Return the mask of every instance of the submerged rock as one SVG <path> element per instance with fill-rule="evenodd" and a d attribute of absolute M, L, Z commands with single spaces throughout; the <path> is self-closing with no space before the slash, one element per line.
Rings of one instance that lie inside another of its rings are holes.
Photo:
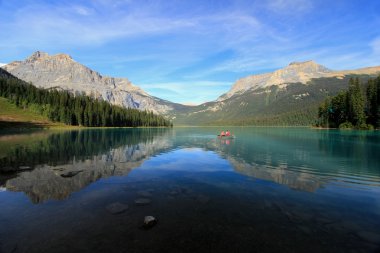
<path fill-rule="evenodd" d="M 151 197 L 152 195 L 152 193 L 148 191 L 138 191 L 137 194 L 138 195 L 142 197 Z"/>
<path fill-rule="evenodd" d="M 107 211 L 108 211 L 113 214 L 119 214 L 124 212 L 128 209 L 128 205 L 120 203 L 121 202 L 116 202 L 111 204 L 106 207 Z"/>
<path fill-rule="evenodd" d="M 135 204 L 140 205 L 147 205 L 151 203 L 151 200 L 147 198 L 139 198 L 135 200 Z"/>
<path fill-rule="evenodd" d="M 156 225 L 157 223 L 157 219 L 155 217 L 151 216 L 146 216 L 145 215 L 144 220 L 143 228 L 148 229 L 149 229 Z"/>
<path fill-rule="evenodd" d="M 70 171 L 66 173 L 60 175 L 62 176 L 60 177 L 67 178 L 73 177 L 82 172 L 82 170 L 78 170 L 80 171 Z"/>

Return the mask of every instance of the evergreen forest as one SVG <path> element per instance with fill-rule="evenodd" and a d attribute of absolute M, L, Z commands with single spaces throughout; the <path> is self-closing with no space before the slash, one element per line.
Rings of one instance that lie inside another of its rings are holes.
<path fill-rule="evenodd" d="M 38 88 L 31 84 L 12 76 L 1 75 L 0 78 L 0 96 L 8 99 L 18 107 L 23 108 L 29 108 L 37 112 L 42 115 L 47 116 L 52 122 L 61 122 L 69 125 L 91 127 L 154 127 L 163 126 L 167 127 L 172 126 L 171 122 L 162 116 L 156 115 L 149 111 L 144 111 L 112 105 L 105 101 L 99 100 L 83 95 L 74 95 L 66 91 L 59 91 L 55 89 L 46 89 Z"/>
<path fill-rule="evenodd" d="M 350 78 L 349 83 L 349 87 L 347 91 L 342 91 L 336 96 L 327 98 L 320 106 L 318 112 L 318 119 L 317 126 L 332 128 L 342 128 L 367 129 L 380 128 L 380 75 L 374 79 L 370 79 L 365 83 L 360 82 L 358 78 Z"/>

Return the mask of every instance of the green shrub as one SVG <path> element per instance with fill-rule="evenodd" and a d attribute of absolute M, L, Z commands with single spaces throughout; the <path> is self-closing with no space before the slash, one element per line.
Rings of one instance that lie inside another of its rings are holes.
<path fill-rule="evenodd" d="M 339 129 L 353 129 L 354 127 L 351 122 L 343 122 L 345 123 L 341 123 L 339 126 Z"/>

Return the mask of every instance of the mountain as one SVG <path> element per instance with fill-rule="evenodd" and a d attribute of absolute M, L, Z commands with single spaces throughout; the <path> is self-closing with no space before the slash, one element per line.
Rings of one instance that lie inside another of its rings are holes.
<path fill-rule="evenodd" d="M 227 93 L 219 97 L 216 101 L 222 101 L 231 97 L 234 95 L 243 93 L 251 89 L 255 89 L 273 86 L 274 85 L 283 86 L 289 83 L 306 83 L 313 78 L 320 78 L 332 73 L 333 72 L 329 69 L 312 61 L 308 61 L 304 62 L 292 62 L 286 67 L 270 73 L 261 74 L 257 75 L 252 75 L 238 80 Z"/>
<path fill-rule="evenodd" d="M 183 106 L 150 95 L 138 87 L 134 85 L 126 78 L 116 78 L 103 76 L 83 65 L 73 60 L 70 55 L 64 54 L 50 55 L 44 52 L 38 51 L 23 61 L 15 61 L 4 66 L 2 68 L 13 75 L 27 82 L 31 82 L 38 87 L 47 88 L 53 88 L 67 90 L 76 94 L 84 94 L 89 95 L 95 98 L 102 99 L 116 105 L 129 108 L 134 108 L 142 110 L 149 110 L 159 114 L 165 114 L 175 109 L 179 109 Z"/>
<path fill-rule="evenodd" d="M 6 71 L 2 68 L 0 66 L 0 77 L 5 78 L 14 78 L 14 76 L 10 74 L 10 73 Z"/>
<path fill-rule="evenodd" d="M 345 78 L 344 76 L 355 74 L 357 75 L 364 74 L 376 74 L 380 72 L 380 67 L 372 67 L 355 70 L 337 71 L 333 71 L 313 61 L 306 61 L 304 62 L 293 62 L 284 68 L 274 71 L 274 72 L 256 75 L 252 75 L 238 80 L 227 93 L 219 97 L 216 101 L 223 101 L 235 95 L 262 88 L 267 88 L 273 86 L 277 86 L 280 88 L 285 88 L 288 84 L 297 83 L 307 84 L 313 79 L 327 77 Z"/>
<path fill-rule="evenodd" d="M 74 61 L 70 56 L 65 54 L 49 55 L 43 52 L 38 51 L 23 61 L 16 61 L 1 67 L 13 75 L 23 80 L 30 82 L 39 87 L 47 88 L 64 89 L 76 94 L 81 93 L 105 100 L 116 105 L 143 110 L 147 109 L 156 113 L 168 116 L 172 119 L 175 125 L 223 125 L 228 124 L 239 125 L 308 125 L 312 124 L 317 117 L 318 106 L 329 96 L 334 96 L 340 91 L 348 88 L 348 81 L 350 77 L 358 77 L 364 82 L 380 73 L 380 66 L 344 71 L 334 71 L 313 61 L 299 62 L 294 62 L 283 68 L 270 73 L 247 76 L 236 81 L 229 91 L 222 95 L 216 100 L 196 106 L 189 106 L 173 103 L 150 95 L 124 78 L 105 77 L 83 65 Z"/>
<path fill-rule="evenodd" d="M 202 125 L 206 124 L 213 125 L 312 125 L 317 117 L 318 107 L 327 97 L 336 95 L 339 91 L 347 89 L 350 77 L 357 77 L 365 82 L 370 78 L 380 74 L 380 66 L 354 70 L 340 71 L 334 71 L 327 68 L 312 61 L 305 62 L 294 62 L 283 68 L 270 73 L 249 76 L 238 80 L 227 93 L 220 96 L 217 100 L 193 107 L 175 115 L 174 123 L 178 125 Z"/>

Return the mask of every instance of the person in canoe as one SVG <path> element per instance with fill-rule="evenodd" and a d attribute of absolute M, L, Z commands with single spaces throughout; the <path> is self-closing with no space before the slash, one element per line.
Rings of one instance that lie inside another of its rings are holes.
<path fill-rule="evenodd" d="M 222 130 L 219 136 L 225 136 L 225 132 L 223 131 Z"/>
<path fill-rule="evenodd" d="M 230 136 L 231 135 L 228 129 L 227 131 L 226 129 L 225 136 Z"/>

